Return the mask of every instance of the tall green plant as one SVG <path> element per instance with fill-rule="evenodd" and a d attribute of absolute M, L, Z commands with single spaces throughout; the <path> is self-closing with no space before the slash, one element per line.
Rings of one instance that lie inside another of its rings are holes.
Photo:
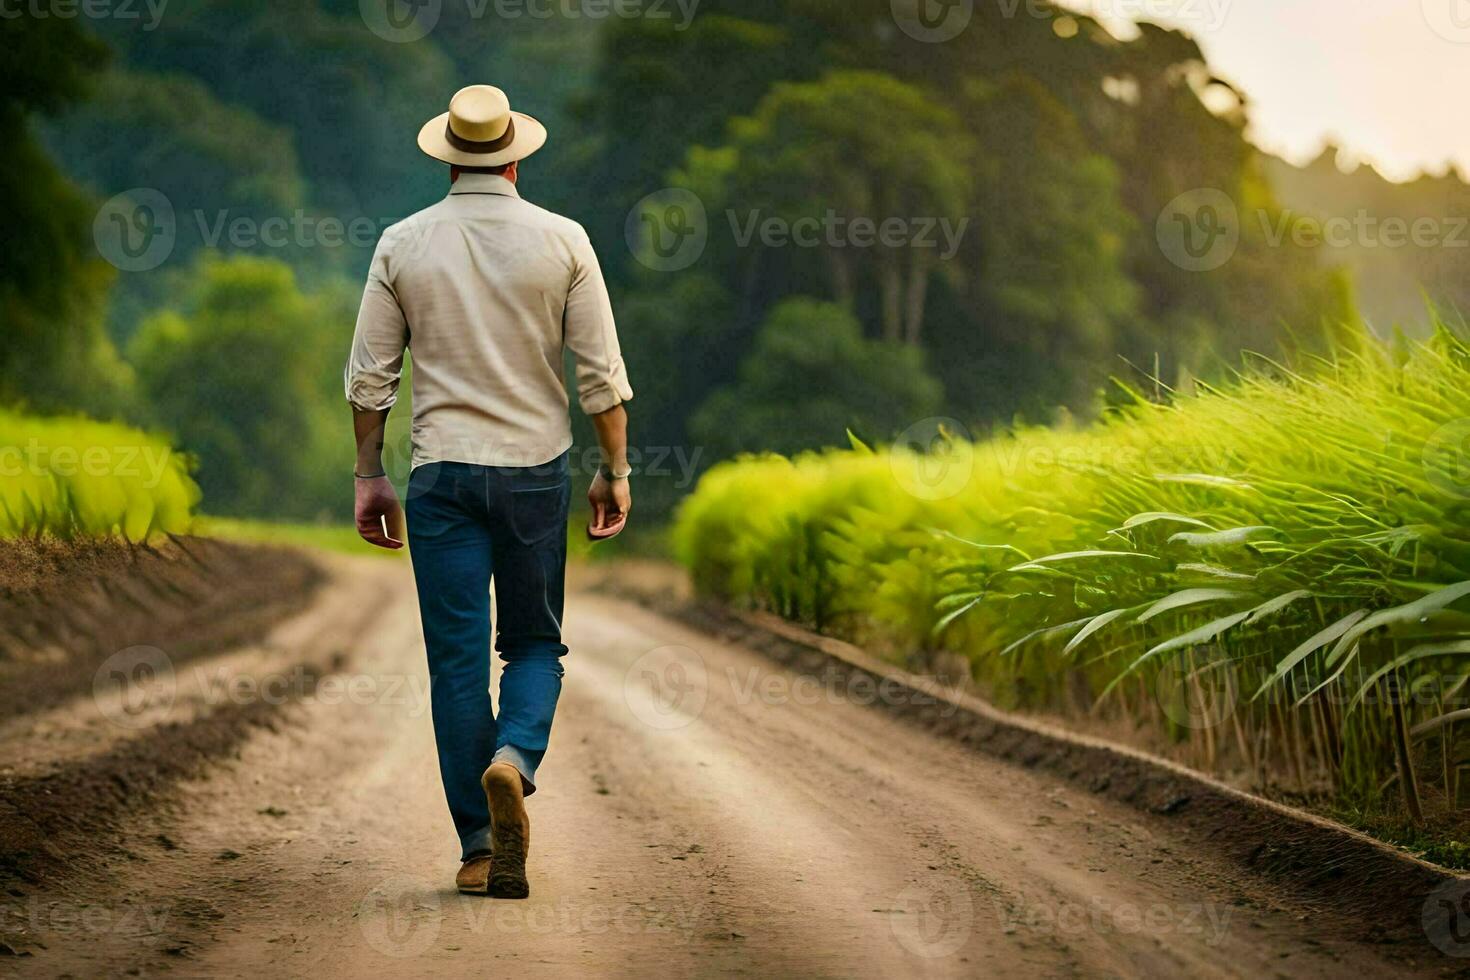
<path fill-rule="evenodd" d="M 1004 704 L 1059 710 L 1079 687 L 1093 694 L 1096 709 L 1124 713 L 1189 746 L 1205 765 L 1304 790 L 1371 803 L 1385 787 L 1416 812 L 1415 787 L 1452 805 L 1461 761 L 1454 735 L 1470 665 L 1470 347 L 1443 328 L 1428 342 L 1399 347 L 1370 341 L 1292 367 L 1259 359 L 1228 385 L 1154 402 L 1138 395 L 1089 428 L 1022 428 L 979 442 L 940 439 L 924 454 L 910 447 L 749 459 L 713 469 L 680 513 L 676 542 L 701 589 L 777 610 L 911 655 L 940 648 L 967 653 L 977 678 Z"/>

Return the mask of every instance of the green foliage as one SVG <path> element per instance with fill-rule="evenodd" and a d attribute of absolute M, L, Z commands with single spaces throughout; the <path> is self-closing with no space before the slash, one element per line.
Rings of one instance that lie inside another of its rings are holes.
<path fill-rule="evenodd" d="M 289 265 L 319 314 L 298 355 L 319 363 L 274 371 L 287 387 L 313 390 L 311 399 L 279 398 L 263 383 L 196 381 L 174 349 L 154 368 L 146 344 L 131 346 L 146 392 L 120 357 L 143 318 L 169 307 L 186 323 L 179 341 L 204 362 L 213 320 L 190 312 L 214 286 L 195 277 L 234 247 L 201 242 L 198 219 L 365 218 L 378 227 L 441 196 L 444 171 L 417 152 L 412 134 L 460 83 L 503 83 L 518 106 L 551 123 L 551 142 L 523 171 L 525 197 L 573 215 L 590 229 L 611 281 L 638 398 L 634 440 L 652 448 L 694 446 L 705 454 L 766 447 L 757 434 L 780 433 L 782 450 L 840 441 L 849 423 L 872 439 L 936 410 L 925 365 L 945 391 L 944 412 L 982 429 L 1000 420 L 1092 417 L 1119 355 L 1166 380 L 1219 377 L 1240 348 L 1276 350 L 1281 324 L 1353 321 L 1354 285 L 1376 311 L 1386 290 L 1399 301 L 1421 280 L 1450 301 L 1459 296 L 1456 249 L 1379 249 L 1377 266 L 1350 258 L 1358 282 L 1326 272 L 1323 253 L 1266 243 L 1258 215 L 1276 218 L 1281 200 L 1331 213 L 1360 197 L 1378 214 L 1459 214 L 1465 187 L 1456 175 L 1386 191 L 1378 180 L 1275 166 L 1243 138 L 1247 112 L 1185 34 L 1150 26 L 1121 43 L 1080 15 L 1075 36 L 1058 37 L 1049 6 L 1023 18 L 980 4 L 962 42 L 922 44 L 896 28 L 891 0 L 703 0 L 696 17 L 506 18 L 475 5 L 444 4 L 434 33 L 412 44 L 391 44 L 368 31 L 356 0 L 309 0 L 282 11 L 237 0 L 197 0 L 144 31 L 125 19 L 9 19 L 0 126 L 13 160 L 0 176 L 0 245 L 9 259 L 0 269 L 0 401 L 168 425 L 198 444 L 206 488 L 227 493 L 219 507 L 311 517 L 345 506 L 338 470 L 345 452 L 336 376 L 369 248 L 293 245 L 255 250 Z M 959 253 L 944 262 L 921 250 L 739 247 L 730 232 L 726 209 L 737 215 L 968 218 Z M 160 269 L 115 275 L 90 242 L 96 201 L 137 186 L 161 189 L 178 211 L 178 243 Z M 710 245 L 695 267 L 673 275 L 643 269 L 623 246 L 625 221 L 636 200 L 671 183 L 697 192 L 710 212 Z M 1151 233 L 1161 208 L 1183 190 L 1220 187 L 1240 206 L 1243 239 L 1235 259 L 1206 275 L 1175 268 Z M 786 301 L 813 295 L 837 301 L 862 325 L 863 344 L 838 344 L 879 404 L 857 405 L 809 355 L 832 338 L 772 346 L 765 327 Z M 238 481 L 258 435 L 289 474 Z M 888 359 L 896 379 L 881 383 L 875 336 L 923 351 Z M 281 445 L 287 430 L 309 448 L 311 466 Z M 783 388 L 751 379 L 768 368 L 789 381 Z M 263 345 L 278 362 L 281 340 L 270 335 Z M 913 409 L 893 394 L 912 383 Z"/>
<path fill-rule="evenodd" d="M 190 476 L 187 460 L 159 438 L 119 425 L 101 423 L 78 417 L 34 417 L 0 409 L 0 538 L 48 534 L 64 538 L 80 535 L 115 535 L 140 543 L 159 533 L 180 533 L 188 530 L 191 510 L 200 494 Z"/>
<path fill-rule="evenodd" d="M 112 272 L 91 250 L 92 203 L 60 174 L 32 134 L 32 114 L 57 112 L 87 92 L 93 70 L 105 60 L 105 51 L 75 20 L 20 16 L 6 19 L 6 58 L 0 61 L 0 140 L 6 148 L 6 165 L 0 169 L 0 253 L 5 256 L 0 268 L 0 403 L 22 400 L 47 411 L 69 406 L 108 412 L 117 408 L 127 383 L 101 327 L 101 303 Z"/>
<path fill-rule="evenodd" d="M 290 131 L 266 122 L 249 110 L 219 101 L 201 81 L 183 75 L 160 75 L 117 69 L 100 77 L 96 95 L 61 118 L 49 131 L 48 144 L 79 181 L 99 188 L 149 186 L 164 192 L 179 210 L 227 208 L 236 215 L 287 214 L 303 204 L 304 188 Z"/>
<path fill-rule="evenodd" d="M 730 143 L 723 151 L 694 153 L 685 183 L 712 187 L 712 197 L 748 223 L 776 215 L 792 226 L 804 220 L 817 227 L 831 214 L 847 222 L 865 218 L 879 225 L 887 218 L 965 221 L 972 209 L 974 148 L 957 116 L 920 89 L 878 72 L 831 72 L 815 83 L 775 85 L 752 115 L 730 122 Z M 862 250 L 842 238 L 814 249 L 826 270 L 833 300 L 851 309 L 863 283 L 877 286 L 882 336 L 889 341 L 919 342 L 929 284 L 941 260 L 935 249 L 905 244 Z"/>
<path fill-rule="evenodd" d="M 327 485 L 335 475 L 336 496 L 341 496 L 341 475 L 350 471 L 351 455 L 337 381 L 350 313 L 341 296 L 301 293 L 290 267 L 274 260 L 240 257 L 226 260 L 208 259 L 199 268 L 193 288 L 177 309 L 157 313 L 144 322 L 128 351 L 155 423 L 173 432 L 181 446 L 200 458 L 198 477 L 212 511 L 233 515 L 317 517 L 334 497 Z"/>
<path fill-rule="evenodd" d="M 245 110 L 292 133 L 302 174 L 312 183 L 312 203 L 346 221 L 361 214 L 374 219 L 403 214 L 427 202 L 443 175 L 424 165 L 412 139 L 425 118 L 442 107 L 457 86 L 452 62 L 432 40 L 405 44 L 386 43 L 368 31 L 356 6 L 333 13 L 315 0 L 293 5 L 289 12 L 238 0 L 200 0 L 187 10 L 169 11 L 155 30 L 143 33 L 122 24 L 100 24 L 130 70 L 170 76 L 185 75 L 203 82 L 218 102 Z M 219 206 L 241 203 L 222 198 Z"/>
<path fill-rule="evenodd" d="M 739 360 L 731 354 L 748 349 L 752 338 L 739 330 L 739 321 L 728 293 L 713 278 L 683 275 L 662 291 L 634 292 L 617 302 L 620 336 L 629 358 L 658 368 L 641 374 L 636 391 L 639 441 L 652 445 L 671 446 L 683 443 L 687 435 L 685 424 L 713 388 L 733 381 Z M 690 383 L 695 378 L 704 382 L 699 388 Z"/>
<path fill-rule="evenodd" d="M 1119 169 L 1113 160 L 1089 146 L 1080 123 L 1038 80 L 1017 74 L 991 86 L 972 85 L 964 102 L 964 118 L 981 148 L 975 213 L 980 215 L 962 262 L 974 287 L 968 291 L 969 317 L 964 335 L 944 333 L 935 343 L 951 350 L 968 341 L 975 349 L 969 356 L 935 358 L 954 404 L 1005 418 L 1020 409 L 1042 417 L 1056 405 L 1087 406 L 1104 378 L 1130 322 L 1138 317 L 1140 290 L 1126 269 L 1128 243 L 1148 232 L 1121 202 Z M 984 324 L 984 344 L 974 343 L 978 324 Z"/>
<path fill-rule="evenodd" d="M 750 111 L 776 80 L 810 77 L 814 72 L 804 66 L 814 60 L 814 49 L 797 45 L 781 25 L 762 22 L 738 4 L 701 5 L 697 19 L 682 32 L 672 21 L 649 18 L 614 20 L 603 30 L 593 81 L 574 108 L 571 130 L 580 134 L 585 155 L 574 178 L 572 205 L 599 243 L 620 241 L 627 213 L 641 197 L 662 186 L 671 163 L 681 160 L 691 146 L 716 144 L 725 134 L 728 119 Z M 626 109 L 637 106 L 637 139 L 629 139 Z"/>
<path fill-rule="evenodd" d="M 102 197 L 139 187 L 160 191 L 173 207 L 175 235 L 166 264 L 147 275 L 127 274 L 118 277 L 110 298 L 109 323 L 118 342 L 125 345 L 140 320 L 186 285 L 194 257 L 205 247 L 224 253 L 231 251 L 230 224 L 246 218 L 257 229 L 268 219 L 289 220 L 304 209 L 304 188 L 290 131 L 264 121 L 246 108 L 220 103 L 200 81 L 181 75 L 160 75 L 116 69 L 102 75 L 96 96 L 44 127 L 45 141 L 73 178 Z M 288 244 L 272 251 L 300 266 L 335 264 L 340 272 L 347 248 L 304 248 L 288 233 Z"/>
<path fill-rule="evenodd" d="M 925 371 L 922 351 L 905 345 L 865 339 L 855 318 L 841 307 L 808 299 L 794 299 L 777 306 L 756 337 L 752 351 L 741 364 L 736 383 L 713 393 L 689 424 L 696 443 L 717 458 L 758 451 L 790 453 L 823 445 L 846 428 L 885 438 L 938 410 L 942 395 L 939 385 Z"/>
<path fill-rule="evenodd" d="M 256 520 L 201 516 L 195 520 L 192 530 L 197 535 L 254 544 L 282 545 L 373 558 L 402 560 L 406 555 L 401 551 L 391 551 L 373 546 L 364 541 L 351 523 L 297 524 Z"/>
<path fill-rule="evenodd" d="M 1001 702 L 1062 711 L 1074 674 L 1111 709 L 1185 739 L 1228 723 L 1240 744 L 1231 761 L 1260 780 L 1291 778 L 1303 792 L 1329 787 L 1356 800 L 1373 802 L 1392 771 L 1395 730 L 1385 684 L 1419 692 L 1405 708 L 1417 756 L 1434 751 L 1470 648 L 1470 488 L 1463 459 L 1470 414 L 1470 348 L 1443 329 L 1429 342 L 1396 349 L 1363 339 L 1359 351 L 1309 359 L 1298 371 L 1262 361 L 1222 389 L 1206 388 L 1159 403 L 1138 397 L 1089 428 L 1021 428 L 978 443 L 940 439 L 926 453 L 900 446 L 874 454 L 846 451 L 747 460 L 714 468 L 681 510 L 675 542 L 702 590 L 759 604 L 903 652 L 947 648 L 969 654 L 976 674 Z M 1225 698 L 1235 711 L 1202 727 L 1179 721 L 1179 677 L 1186 695 Z M 1209 764 L 1226 750 L 1211 740 Z"/>
<path fill-rule="evenodd" d="M 980 425 L 1017 416 L 1050 419 L 1060 406 L 1089 416 L 1120 357 L 1169 379 L 1216 375 L 1244 349 L 1277 350 L 1283 321 L 1317 326 L 1354 319 L 1349 292 L 1305 250 L 1266 242 L 1256 213 L 1274 214 L 1277 204 L 1261 174 L 1260 155 L 1244 138 L 1244 103 L 1221 110 L 1230 87 L 1213 77 L 1196 43 L 1181 33 L 1145 26 L 1137 40 L 1120 42 L 1083 16 L 1075 37 L 1058 37 L 1050 16 L 1013 18 L 992 7 L 977 7 L 964 44 L 922 44 L 896 29 L 887 0 L 753 2 L 707 0 L 695 27 L 681 37 L 667 23 L 639 20 L 609 25 L 597 78 L 599 108 L 638 104 L 650 122 L 640 151 L 630 153 L 613 112 L 588 114 L 587 123 L 607 125 L 586 164 L 607 215 L 593 223 L 605 241 L 620 233 L 629 207 L 646 193 L 671 183 L 699 194 L 710 213 L 710 244 L 691 276 L 716 280 L 730 298 L 735 322 L 721 330 L 745 351 L 772 307 L 795 295 L 821 295 L 853 310 L 869 334 L 922 345 L 946 390 L 948 413 Z M 875 218 L 935 215 L 969 218 L 959 255 L 943 263 L 921 250 L 740 247 L 727 220 L 810 217 L 830 210 Z M 1164 205 L 1187 190 L 1221 187 L 1240 206 L 1242 243 L 1235 259 L 1207 275 L 1171 264 L 1152 233 Z M 636 301 L 624 322 L 655 308 L 675 277 L 633 271 L 625 278 Z M 642 401 L 655 416 L 673 415 L 709 388 L 707 378 L 675 375 L 670 401 Z M 672 174 L 658 161 L 683 158 Z"/>

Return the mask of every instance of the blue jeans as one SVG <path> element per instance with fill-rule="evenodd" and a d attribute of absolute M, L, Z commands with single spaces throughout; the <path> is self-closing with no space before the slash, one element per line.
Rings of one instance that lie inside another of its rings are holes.
<path fill-rule="evenodd" d="M 567 455 L 542 466 L 500 468 L 448 462 L 421 465 L 411 474 L 406 503 L 410 551 L 417 586 L 431 681 L 431 706 L 441 777 L 465 859 L 490 850 L 490 816 L 479 778 L 491 762 L 510 762 L 521 772 L 527 794 L 535 791 L 536 770 L 544 755 L 561 686 L 566 648 L 561 641 L 570 481 Z M 498 719 L 490 695 L 490 589 L 493 575 L 496 605 L 496 649 L 502 659 Z"/>

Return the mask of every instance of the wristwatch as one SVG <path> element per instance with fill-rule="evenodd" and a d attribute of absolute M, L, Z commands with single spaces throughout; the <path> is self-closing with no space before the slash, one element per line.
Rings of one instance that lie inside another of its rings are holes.
<path fill-rule="evenodd" d="M 606 463 L 599 465 L 598 471 L 601 476 L 609 481 L 624 480 L 628 479 L 632 474 L 632 468 L 628 467 L 624 472 L 618 473 L 613 471 Z"/>

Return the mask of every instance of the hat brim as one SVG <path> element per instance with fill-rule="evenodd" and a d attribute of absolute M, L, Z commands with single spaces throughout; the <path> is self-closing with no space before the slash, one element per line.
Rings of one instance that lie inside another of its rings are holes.
<path fill-rule="evenodd" d="M 447 133 L 449 113 L 443 113 L 424 124 L 418 136 L 418 146 L 427 155 L 446 164 L 469 167 L 498 167 L 529 157 L 543 146 L 547 139 L 547 130 L 539 121 L 528 115 L 512 111 L 515 122 L 515 136 L 510 145 L 494 153 L 478 154 L 457 149 L 448 142 Z"/>

